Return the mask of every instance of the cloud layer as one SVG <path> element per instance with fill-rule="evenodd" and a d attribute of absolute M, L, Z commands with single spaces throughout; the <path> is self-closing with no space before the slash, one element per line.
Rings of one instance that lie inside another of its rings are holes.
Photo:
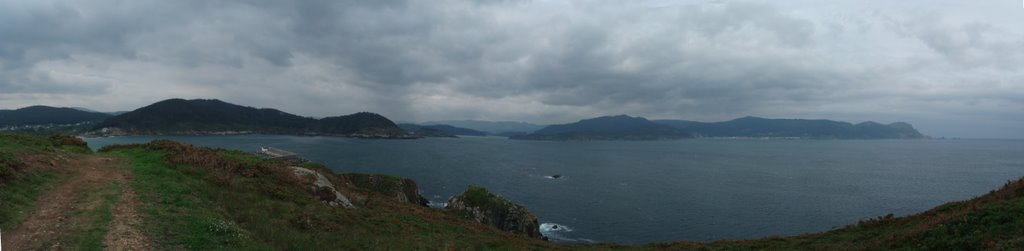
<path fill-rule="evenodd" d="M 823 3 L 819 1 L 504 1 L 211 1 L 201 0 L 161 1 L 7 1 L 0 1 L 0 107 L 13 108 L 35 104 L 86 107 L 99 110 L 129 110 L 166 98 L 216 98 L 249 106 L 272 107 L 310 116 L 329 116 L 367 110 L 405 121 L 456 119 L 518 120 L 546 123 L 568 122 L 587 117 L 622 113 L 657 118 L 720 120 L 746 115 L 847 120 L 909 121 L 927 134 L 975 137 L 1024 137 L 1024 91 L 1024 7 L 1012 2 L 912 1 L 855 1 Z"/>

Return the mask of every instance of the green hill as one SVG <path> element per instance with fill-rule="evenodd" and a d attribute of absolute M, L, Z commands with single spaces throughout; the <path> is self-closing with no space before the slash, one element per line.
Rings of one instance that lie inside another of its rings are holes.
<path fill-rule="evenodd" d="M 769 119 L 749 116 L 728 121 L 708 123 L 680 120 L 656 120 L 655 122 L 673 126 L 681 132 L 687 133 L 698 137 L 789 137 L 823 139 L 916 139 L 925 137 L 908 123 L 898 122 L 886 125 L 874 122 L 865 122 L 857 124 L 828 120 L 784 119 Z"/>
<path fill-rule="evenodd" d="M 61 108 L 46 106 L 30 106 L 14 110 L 0 110 L 0 127 L 11 126 L 42 125 L 54 124 L 56 125 L 71 124 L 101 120 L 111 116 L 103 113 L 82 111 L 74 108 Z"/>
<path fill-rule="evenodd" d="M 140 108 L 133 111 L 109 118 L 94 127 L 98 128 L 120 128 L 131 131 L 159 133 L 164 132 L 209 131 L 248 131 L 294 133 L 300 133 L 310 129 L 310 125 L 315 124 L 316 120 L 286 113 L 275 109 L 261 109 L 236 105 L 217 100 L 196 100 L 168 99 Z"/>
<path fill-rule="evenodd" d="M 377 138 L 406 138 L 410 136 L 399 128 L 390 120 L 378 114 L 364 112 L 343 116 L 329 117 L 317 120 L 288 113 L 275 109 L 247 107 L 216 100 L 201 100 L 169 99 L 116 116 L 108 118 L 92 128 L 102 134 L 179 134 L 190 135 L 256 133 L 314 135 L 332 135 Z"/>
<path fill-rule="evenodd" d="M 608 116 L 582 120 L 574 123 L 547 126 L 530 134 L 510 137 L 512 139 L 543 140 L 647 140 L 676 139 L 689 137 L 689 135 L 681 132 L 670 126 L 656 123 L 640 117 L 632 117 L 624 115 Z"/>
<path fill-rule="evenodd" d="M 436 131 L 442 132 L 444 134 L 440 137 L 445 137 L 458 135 L 475 136 L 487 136 L 487 133 L 479 131 L 472 129 L 440 124 L 432 125 L 425 125 L 406 123 L 398 124 L 399 127 L 406 131 L 415 133 L 422 130 L 428 132 L 432 134 Z"/>
<path fill-rule="evenodd" d="M 511 139 L 542 140 L 653 140 L 712 137 L 773 138 L 836 139 L 918 139 L 926 137 L 907 123 L 899 122 L 886 125 L 874 122 L 865 122 L 857 124 L 827 120 L 781 119 L 770 119 L 754 117 L 744 117 L 728 121 L 711 123 L 682 120 L 648 120 L 644 118 L 619 115 L 582 120 L 573 123 L 548 126 L 529 134 L 512 136 Z"/>
<path fill-rule="evenodd" d="M 456 127 L 470 129 L 492 135 L 525 134 L 533 132 L 544 127 L 544 126 L 522 122 L 502 121 L 463 120 L 448 120 L 446 121 L 434 121 L 418 123 L 422 125 L 448 125 Z"/>

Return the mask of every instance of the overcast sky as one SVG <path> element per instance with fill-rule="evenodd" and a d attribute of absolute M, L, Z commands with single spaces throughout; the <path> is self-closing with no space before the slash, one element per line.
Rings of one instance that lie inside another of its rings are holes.
<path fill-rule="evenodd" d="M 910 122 L 927 135 L 939 136 L 1024 138 L 1024 6 L 1021 1 L 902 1 L 880 0 L 830 1 L 519 1 L 511 0 L 445 1 L 352 1 L 70 0 L 0 0 L 0 110 L 38 104 L 87 108 L 104 111 L 131 110 L 167 98 L 215 98 L 242 105 L 275 108 L 305 116 L 330 116 L 370 110 L 400 121 L 471 119 L 562 123 L 595 116 L 623 114 L 646 117 L 717 121 L 748 115 L 776 118 L 818 118 L 848 121 Z"/>

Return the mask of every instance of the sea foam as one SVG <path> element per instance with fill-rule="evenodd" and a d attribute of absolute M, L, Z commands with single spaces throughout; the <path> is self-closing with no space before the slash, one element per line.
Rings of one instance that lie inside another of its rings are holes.
<path fill-rule="evenodd" d="M 566 234 L 574 231 L 573 229 L 567 226 L 555 223 L 542 223 L 539 228 L 542 235 L 550 240 L 558 242 L 580 242 L 593 243 L 594 241 L 589 239 L 581 238 L 573 238 L 566 236 Z"/>

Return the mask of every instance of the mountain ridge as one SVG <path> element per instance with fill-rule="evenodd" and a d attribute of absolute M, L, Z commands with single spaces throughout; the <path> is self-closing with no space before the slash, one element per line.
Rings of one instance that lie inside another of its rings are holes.
<path fill-rule="evenodd" d="M 656 120 L 655 122 L 670 125 L 683 132 L 689 133 L 696 137 L 737 137 L 760 138 L 797 138 L 820 139 L 917 139 L 926 137 L 907 122 L 897 122 L 886 124 L 868 121 L 855 124 L 847 122 L 819 119 L 773 119 L 750 116 L 719 122 L 702 122 L 679 120 Z"/>
<path fill-rule="evenodd" d="M 22 126 L 35 125 L 58 124 L 71 124 L 99 120 L 111 116 L 103 113 L 82 111 L 74 108 L 60 107 L 56 107 L 41 105 L 35 105 L 12 110 L 0 110 L 0 127 L 7 126 Z"/>
<path fill-rule="evenodd" d="M 422 125 L 448 125 L 480 131 L 491 135 L 514 134 L 520 133 L 525 134 L 531 133 L 544 127 L 540 125 L 525 122 L 507 121 L 495 121 L 473 120 L 443 120 L 441 121 L 432 121 L 416 123 Z"/>
<path fill-rule="evenodd" d="M 448 125 L 443 124 L 425 125 L 409 123 L 401 123 L 397 125 L 404 130 L 411 132 L 415 132 L 424 128 L 432 129 L 452 135 L 479 136 L 487 136 L 487 133 L 472 129 L 459 127 Z"/>
<path fill-rule="evenodd" d="M 633 117 L 626 115 L 617 115 L 615 116 L 605 116 L 588 119 L 584 119 L 574 123 L 551 125 L 526 135 L 509 137 L 511 139 L 542 140 L 658 140 L 686 138 L 690 136 L 681 132 L 670 126 L 656 123 L 641 117 Z"/>
<path fill-rule="evenodd" d="M 196 99 L 188 100 L 175 98 L 161 101 L 123 114 L 110 117 L 92 128 L 102 134 L 190 134 L 198 135 L 209 134 L 233 134 L 256 133 L 308 135 L 334 135 L 367 138 L 412 138 L 389 119 L 376 113 L 361 112 L 348 115 L 327 117 L 320 119 L 305 117 L 270 108 L 257 108 L 233 104 L 215 99 Z"/>
<path fill-rule="evenodd" d="M 911 124 L 904 122 L 885 124 L 869 121 L 856 124 L 845 122 L 820 119 L 815 120 L 799 119 L 772 119 L 749 116 L 721 122 L 703 122 L 684 120 L 648 120 L 642 117 L 633 117 L 626 115 L 617 115 L 585 119 L 572 123 L 547 126 L 530 134 L 510 137 L 512 139 L 539 140 L 656 140 L 690 138 L 790 138 L 813 139 L 918 139 L 926 137 L 915 129 Z"/>

